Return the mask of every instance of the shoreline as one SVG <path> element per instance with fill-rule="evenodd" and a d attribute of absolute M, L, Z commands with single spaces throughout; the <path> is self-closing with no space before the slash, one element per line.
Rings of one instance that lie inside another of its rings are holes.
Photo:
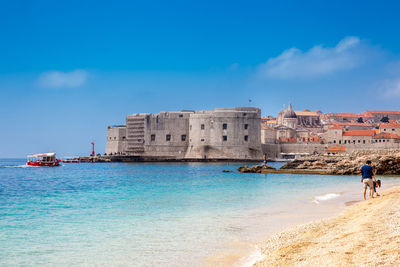
<path fill-rule="evenodd" d="M 318 220 L 288 228 L 281 232 L 256 245 L 259 249 L 260 255 L 251 262 L 246 262 L 245 266 L 295 266 L 338 265 L 391 265 L 400 263 L 400 186 L 394 186 L 381 192 L 381 197 L 359 201 L 345 202 L 346 206 L 339 215 Z"/>
<path fill-rule="evenodd" d="M 81 162 L 97 163 L 126 162 L 128 163 L 133 162 L 202 162 L 206 163 L 215 162 L 250 163 L 259 163 L 263 162 L 264 158 L 178 158 L 166 156 L 145 156 L 123 155 L 99 155 L 97 156 L 84 156 L 74 157 L 74 159 L 78 159 Z M 272 159 L 268 159 L 267 162 L 276 162 Z"/>

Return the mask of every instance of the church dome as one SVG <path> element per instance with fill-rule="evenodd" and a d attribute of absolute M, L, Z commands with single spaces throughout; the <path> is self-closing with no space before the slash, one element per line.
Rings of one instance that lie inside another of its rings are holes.
<path fill-rule="evenodd" d="M 284 118 L 297 118 L 297 116 L 293 110 L 287 110 L 284 114 Z"/>

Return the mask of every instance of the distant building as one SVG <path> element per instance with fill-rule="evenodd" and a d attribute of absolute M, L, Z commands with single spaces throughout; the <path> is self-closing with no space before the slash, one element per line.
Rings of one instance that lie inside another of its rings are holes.
<path fill-rule="evenodd" d="M 360 116 L 354 113 L 324 113 L 323 116 L 324 120 L 325 120 L 328 122 L 349 122 L 357 120 Z"/>
<path fill-rule="evenodd" d="M 366 111 L 366 112 L 359 114 L 363 116 L 367 116 L 371 117 L 374 121 L 378 123 L 382 121 L 382 119 L 387 118 L 388 120 L 392 120 L 395 121 L 400 120 L 400 111 Z"/>
<path fill-rule="evenodd" d="M 323 135 L 325 142 L 328 146 L 329 149 L 335 147 L 346 147 L 346 151 L 350 152 L 356 150 L 383 149 L 396 149 L 400 148 L 400 136 L 394 133 L 380 132 L 376 129 L 364 130 L 352 130 L 346 131 L 343 127 L 337 126 L 333 126 L 326 131 Z M 331 150 L 326 150 L 331 152 Z"/>
<path fill-rule="evenodd" d="M 400 123 L 398 122 L 391 122 L 387 123 L 381 123 L 379 126 L 379 132 L 382 133 L 393 133 L 399 135 L 400 135 Z"/>

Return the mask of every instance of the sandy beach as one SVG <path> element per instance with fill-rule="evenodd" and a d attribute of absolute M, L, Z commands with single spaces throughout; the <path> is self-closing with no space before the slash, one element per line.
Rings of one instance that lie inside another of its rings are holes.
<path fill-rule="evenodd" d="M 400 264 L 400 186 L 383 191 L 380 197 L 356 203 L 346 208 L 343 213 L 336 217 L 298 226 L 292 229 L 278 234 L 260 244 L 261 252 L 265 255 L 264 259 L 254 264 L 254 266 L 376 266 L 395 266 Z"/>

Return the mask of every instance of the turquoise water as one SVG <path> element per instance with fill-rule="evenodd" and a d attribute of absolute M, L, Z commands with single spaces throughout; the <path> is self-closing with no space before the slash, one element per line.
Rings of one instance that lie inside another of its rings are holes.
<path fill-rule="evenodd" d="M 237 242 L 256 242 L 287 225 L 321 217 L 341 209 L 345 201 L 360 199 L 361 184 L 358 177 L 342 176 L 222 173 L 225 169 L 235 171 L 240 164 L 216 163 L 137 163 L 65 164 L 61 167 L 47 168 L 24 167 L 25 160 L 0 159 L 0 265 L 73 265 L 192 266 L 203 265 L 208 257 L 225 251 Z M 400 184 L 397 179 L 384 177 L 383 186 Z M 333 194 L 334 201 L 326 194 Z"/>

